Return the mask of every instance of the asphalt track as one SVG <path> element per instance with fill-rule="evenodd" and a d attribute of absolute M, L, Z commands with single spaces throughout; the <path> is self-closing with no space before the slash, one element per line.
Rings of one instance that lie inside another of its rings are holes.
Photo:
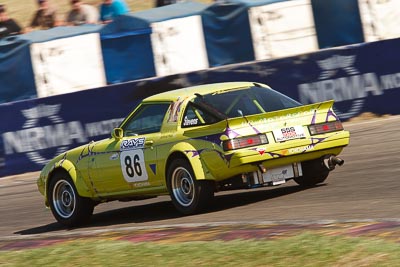
<path fill-rule="evenodd" d="M 150 200 L 124 203 L 118 202 L 105 203 L 96 207 L 91 223 L 83 228 L 67 229 L 56 223 L 50 211 L 44 207 L 43 200 L 37 189 L 35 184 L 38 173 L 32 173 L 0 179 L 0 240 L 20 239 L 44 236 L 71 236 L 84 233 L 97 232 L 114 232 L 123 229 L 137 229 L 151 227 L 202 225 L 217 225 L 279 223 L 319 222 L 330 221 L 341 222 L 386 221 L 400 222 L 400 116 L 345 123 L 345 128 L 351 132 L 350 144 L 341 155 L 346 163 L 332 172 L 324 184 L 309 189 L 301 189 L 292 181 L 277 187 L 269 187 L 253 190 L 231 191 L 217 194 L 215 205 L 205 213 L 191 216 L 182 216 L 175 211 L 168 197 L 161 197 Z"/>

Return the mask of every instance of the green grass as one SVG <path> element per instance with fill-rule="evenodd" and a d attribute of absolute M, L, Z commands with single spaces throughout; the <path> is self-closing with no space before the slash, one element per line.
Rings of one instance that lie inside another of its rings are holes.
<path fill-rule="evenodd" d="M 240 240 L 225 242 L 221 241 L 199 242 L 188 242 L 167 244 L 151 242 L 137 244 L 125 241 L 100 240 L 85 240 L 73 241 L 58 245 L 37 249 L 17 251 L 0 251 L 0 266 L 286 266 L 372 266 L 400 266 L 400 244 L 392 243 L 388 241 L 374 239 L 324 236 L 307 233 L 303 234 L 293 237 L 269 241 L 246 241 Z"/>
<path fill-rule="evenodd" d="M 7 8 L 9 16 L 13 18 L 23 27 L 27 27 L 30 23 L 35 11 L 37 7 L 37 0 L 2 0 L 0 3 L 5 4 Z M 132 12 L 136 11 L 145 10 L 154 7 L 154 0 L 125 0 L 130 7 Z M 58 12 L 59 16 L 63 19 L 68 11 L 70 7 L 69 0 L 49 0 L 53 5 L 57 7 Z M 100 0 L 81 0 L 85 3 L 91 4 L 96 6 L 103 1 Z M 195 1 L 208 4 L 214 1 L 211 0 L 197 0 Z"/>

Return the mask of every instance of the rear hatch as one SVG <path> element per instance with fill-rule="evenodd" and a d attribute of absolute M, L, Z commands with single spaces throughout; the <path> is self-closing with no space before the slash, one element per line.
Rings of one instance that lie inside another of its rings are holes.
<path fill-rule="evenodd" d="M 252 151 L 252 147 L 261 147 L 266 152 L 276 153 L 284 156 L 286 150 L 291 149 L 285 154 L 293 154 L 304 153 L 310 150 L 321 149 L 325 149 L 327 146 L 315 146 L 324 142 L 330 142 L 330 146 L 344 146 L 348 144 L 349 133 L 343 130 L 342 124 L 333 111 L 333 101 L 329 101 L 260 114 L 227 119 L 227 127 L 225 133 L 222 137 L 224 150 L 227 151 L 237 152 L 243 149 Z M 335 140 L 341 140 L 340 142 L 332 143 Z"/>

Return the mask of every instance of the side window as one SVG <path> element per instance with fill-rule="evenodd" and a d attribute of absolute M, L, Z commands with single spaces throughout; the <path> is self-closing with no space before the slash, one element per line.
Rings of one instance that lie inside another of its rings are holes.
<path fill-rule="evenodd" d="M 131 136 L 152 133 L 159 132 L 161 128 L 165 115 L 170 105 L 169 103 L 162 103 L 160 104 L 145 104 L 140 107 L 130 119 L 123 127 L 125 136 Z"/>
<path fill-rule="evenodd" d="M 197 126 L 201 125 L 210 124 L 217 122 L 218 120 L 216 117 L 209 113 L 189 103 L 185 111 L 183 118 L 181 127 L 184 128 Z"/>

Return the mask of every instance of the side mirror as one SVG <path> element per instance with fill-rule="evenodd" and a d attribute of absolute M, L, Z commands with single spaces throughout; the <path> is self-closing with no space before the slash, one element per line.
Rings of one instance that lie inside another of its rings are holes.
<path fill-rule="evenodd" d="M 123 129 L 119 128 L 114 128 L 111 134 L 111 135 L 114 139 L 119 140 L 123 138 Z"/>

